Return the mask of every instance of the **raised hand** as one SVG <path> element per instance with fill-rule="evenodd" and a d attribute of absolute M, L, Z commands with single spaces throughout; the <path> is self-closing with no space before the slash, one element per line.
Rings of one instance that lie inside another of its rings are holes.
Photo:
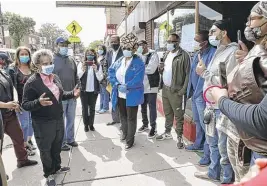
<path fill-rule="evenodd" d="M 39 101 L 42 106 L 49 106 L 53 104 L 52 101 L 48 101 L 50 100 L 50 98 L 46 98 L 44 97 L 46 93 L 44 93 L 40 96 Z"/>
<path fill-rule="evenodd" d="M 242 63 L 244 59 L 247 55 L 248 53 L 248 49 L 246 45 L 241 41 L 238 41 L 240 48 L 240 49 L 235 52 L 235 56 L 238 63 Z"/>
<path fill-rule="evenodd" d="M 198 75 L 202 75 L 202 74 L 206 68 L 206 66 L 202 59 L 201 58 L 200 54 L 198 54 L 198 60 L 199 60 L 198 64 L 196 68 L 196 72 Z"/>

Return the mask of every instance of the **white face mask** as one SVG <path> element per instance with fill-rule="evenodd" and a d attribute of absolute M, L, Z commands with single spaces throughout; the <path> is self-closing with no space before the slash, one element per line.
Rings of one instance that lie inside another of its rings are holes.
<path fill-rule="evenodd" d="M 172 51 L 175 50 L 175 44 L 171 43 L 167 43 L 167 47 L 166 47 L 168 51 Z"/>
<path fill-rule="evenodd" d="M 49 75 L 53 73 L 54 68 L 54 64 L 53 64 L 46 66 L 42 66 L 42 74 L 47 75 Z"/>
<path fill-rule="evenodd" d="M 216 47 L 220 44 L 220 40 L 218 40 L 217 41 L 216 36 L 209 36 L 209 43 L 214 46 Z"/>
<path fill-rule="evenodd" d="M 123 53 L 124 57 L 132 57 L 132 51 L 128 50 L 123 50 Z"/>
<path fill-rule="evenodd" d="M 201 49 L 200 45 L 202 44 L 200 43 L 196 41 L 195 40 L 194 46 L 194 50 L 197 51 Z"/>

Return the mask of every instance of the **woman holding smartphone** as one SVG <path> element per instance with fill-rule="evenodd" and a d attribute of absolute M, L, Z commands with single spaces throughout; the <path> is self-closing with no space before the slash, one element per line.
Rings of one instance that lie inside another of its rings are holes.
<path fill-rule="evenodd" d="M 83 63 L 78 64 L 78 75 L 81 81 L 81 92 L 82 112 L 84 127 L 85 132 L 89 132 L 89 127 L 91 131 L 95 131 L 94 124 L 95 112 L 95 108 L 98 95 L 100 92 L 100 83 L 99 83 L 103 78 L 103 73 L 101 65 L 97 62 L 97 55 L 94 49 L 87 49 L 85 52 L 85 57 Z"/>
<path fill-rule="evenodd" d="M 24 86 L 26 82 L 33 73 L 30 66 L 31 64 L 31 54 L 30 50 L 26 47 L 18 47 L 16 51 L 15 59 L 15 63 L 12 63 L 9 67 L 9 74 L 12 80 L 14 88 L 16 89 L 19 103 L 21 105 L 22 101 L 23 91 Z M 21 112 L 17 112 L 17 115 L 20 122 L 24 137 L 24 144 L 26 149 L 29 156 L 32 156 L 36 154 L 33 150 L 37 149 L 35 148 L 32 141 L 33 132 L 31 116 L 31 113 L 27 111 L 23 110 Z"/>

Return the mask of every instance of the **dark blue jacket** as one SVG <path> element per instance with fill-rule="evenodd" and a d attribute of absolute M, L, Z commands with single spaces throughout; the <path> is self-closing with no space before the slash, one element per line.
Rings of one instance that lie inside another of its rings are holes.
<path fill-rule="evenodd" d="M 198 58 L 199 51 L 194 54 L 193 60 L 191 66 L 190 74 L 189 79 L 187 90 L 187 97 L 189 98 L 193 96 L 193 98 L 197 98 L 203 94 L 204 78 L 201 77 L 196 74 L 196 67 L 199 61 Z M 212 47 L 210 47 L 206 49 L 201 56 L 201 57 L 207 68 L 216 50 L 216 48 Z M 194 91 L 193 88 L 192 82 L 195 81 L 196 85 L 196 87 Z M 192 79 L 192 74 L 195 73 L 193 76 L 198 78 Z"/>
<path fill-rule="evenodd" d="M 143 61 L 137 56 L 135 54 L 126 72 L 125 79 L 125 84 L 127 88 L 126 99 L 126 106 L 137 106 L 143 103 L 144 101 L 144 87 L 143 83 L 145 71 L 145 65 Z M 118 88 L 119 82 L 116 77 L 116 73 L 119 68 L 120 68 L 121 64 L 121 62 L 124 57 L 121 57 L 120 59 L 116 61 L 110 66 L 108 79 L 112 86 L 111 100 L 113 109 L 115 109 L 117 104 L 118 98 Z"/>

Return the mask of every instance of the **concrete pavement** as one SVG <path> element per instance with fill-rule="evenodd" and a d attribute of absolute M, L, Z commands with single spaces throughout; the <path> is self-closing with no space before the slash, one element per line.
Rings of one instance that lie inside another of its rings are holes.
<path fill-rule="evenodd" d="M 198 179 L 194 177 L 194 172 L 198 170 L 206 170 L 206 168 L 201 168 L 197 166 L 199 158 L 196 154 L 177 149 L 175 140 L 161 141 L 151 140 L 147 139 L 147 133 L 137 134 L 134 148 L 129 151 L 124 151 L 124 144 L 120 142 L 120 136 L 119 125 L 110 126 L 106 126 L 106 123 L 111 120 L 110 114 L 96 115 L 95 122 L 96 131 L 85 133 L 83 129 L 83 124 L 81 116 L 81 108 L 79 100 L 76 115 L 76 140 L 79 144 L 79 148 L 74 148 L 69 152 L 62 152 L 62 165 L 71 167 L 71 172 L 56 177 L 58 185 L 75 186 L 146 186 L 150 185 L 165 186 L 211 186 L 220 185 L 211 182 Z M 16 160 L 11 141 L 6 135 L 4 144 L 3 159 L 6 170 L 10 178 L 8 186 L 44 186 L 45 180 L 42 175 L 42 167 L 39 156 L 39 151 L 35 156 L 30 158 L 38 161 L 40 165 L 19 169 L 16 168 Z M 164 132 L 164 118 L 159 115 L 158 120 L 158 133 Z M 139 111 L 138 118 L 138 127 L 142 125 L 141 116 Z M 176 136 L 173 130 L 174 140 Z"/>

